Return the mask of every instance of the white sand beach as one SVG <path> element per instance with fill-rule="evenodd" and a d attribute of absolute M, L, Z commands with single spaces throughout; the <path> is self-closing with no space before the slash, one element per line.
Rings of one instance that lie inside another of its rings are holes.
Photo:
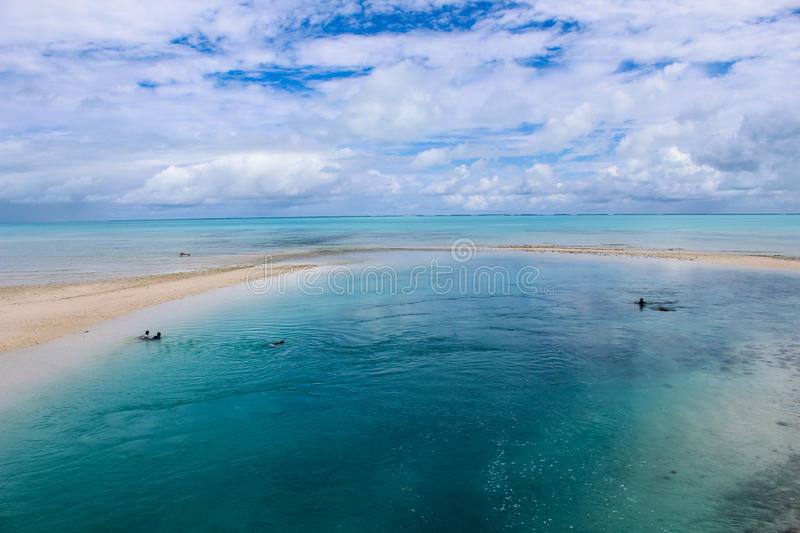
<path fill-rule="evenodd" d="M 14 286 L 0 287 L 0 331 L 5 332 L 0 338 L 0 352 L 40 344 L 68 334 L 79 332 L 94 324 L 154 305 L 202 293 L 213 289 L 231 286 L 259 279 L 269 275 L 282 275 L 305 268 L 310 265 L 282 265 L 272 267 L 268 270 L 256 267 L 228 267 L 180 273 L 113 279 L 96 282 L 29 286 Z"/>

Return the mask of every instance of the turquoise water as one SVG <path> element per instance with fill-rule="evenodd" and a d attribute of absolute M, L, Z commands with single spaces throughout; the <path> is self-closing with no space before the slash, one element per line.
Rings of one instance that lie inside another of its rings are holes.
<path fill-rule="evenodd" d="M 631 215 L 617 216 L 587 215 L 583 216 L 500 216 L 329 218 L 177 220 L 33 224 L 0 224 L 0 285 L 70 281 L 166 272 L 252 262 L 256 256 L 382 246 L 449 246 L 455 239 L 464 238 L 486 245 L 502 244 L 618 246 L 757 253 L 800 256 L 800 215 Z M 178 257 L 180 251 L 190 253 L 191 257 Z"/>
<path fill-rule="evenodd" d="M 326 270 L 317 280 L 264 296 L 245 293 L 156 325 L 167 334 L 161 344 L 131 340 L 86 363 L 61 380 L 0 411 L 0 531 L 567 531 L 782 532 L 797 526 L 800 495 L 800 347 L 796 315 L 800 298 L 800 275 L 670 263 L 502 254 L 479 255 L 472 263 L 452 263 L 448 254 L 371 255 L 353 272 L 351 290 L 330 291 L 334 271 Z M 415 279 L 414 266 L 428 267 L 433 259 L 480 282 L 466 291 L 433 289 L 429 269 Z M 397 284 L 362 283 L 368 264 L 396 265 Z M 494 286 L 474 273 L 482 265 L 498 266 L 510 282 Z M 517 273 L 533 267 L 541 274 L 521 287 Z M 642 311 L 631 303 L 641 295 L 653 304 Z"/>

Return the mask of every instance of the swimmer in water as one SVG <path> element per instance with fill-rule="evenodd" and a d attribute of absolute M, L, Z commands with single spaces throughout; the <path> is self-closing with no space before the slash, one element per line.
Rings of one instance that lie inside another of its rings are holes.
<path fill-rule="evenodd" d="M 270 344 L 269 346 L 271 347 L 275 347 L 283 344 L 286 342 L 283 340 L 281 340 Z"/>
<path fill-rule="evenodd" d="M 144 334 L 139 336 L 138 338 L 144 340 L 150 340 L 150 334 L 149 330 L 146 330 Z"/>
<path fill-rule="evenodd" d="M 640 298 L 638 302 L 636 303 L 639 305 L 640 309 L 646 306 L 646 302 L 642 299 L 644 298 Z"/>
<path fill-rule="evenodd" d="M 161 332 L 156 332 L 158 333 L 149 340 L 161 340 L 162 336 L 161 337 Z"/>

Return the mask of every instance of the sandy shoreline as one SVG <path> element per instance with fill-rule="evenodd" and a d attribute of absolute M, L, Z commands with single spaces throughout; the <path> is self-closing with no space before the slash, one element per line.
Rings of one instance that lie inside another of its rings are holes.
<path fill-rule="evenodd" d="M 265 277 L 266 273 L 263 268 L 243 267 L 225 267 L 191 272 L 112 279 L 103 281 L 52 285 L 0 287 L 0 331 L 4 332 L 0 338 L 0 352 L 36 345 L 73 333 L 84 331 L 90 326 L 131 312 L 158 304 L 206 292 L 213 289 L 231 286 Z M 270 267 L 269 275 L 287 274 L 311 265 L 282 265 Z"/>
<path fill-rule="evenodd" d="M 667 250 L 646 250 L 582 247 L 536 246 L 520 245 L 489 246 L 488 249 L 546 253 L 575 254 L 586 254 L 608 256 L 641 257 L 669 259 L 710 264 L 736 266 L 754 268 L 766 268 L 790 270 L 800 270 L 800 259 L 787 257 L 767 255 L 737 254 Z"/>
<path fill-rule="evenodd" d="M 701 252 L 681 250 L 632 249 L 624 248 L 604 248 L 587 246 L 523 245 L 475 245 L 473 250 L 460 250 L 468 255 L 482 251 L 493 252 L 512 251 L 538 253 L 595 255 L 599 256 L 638 257 L 664 259 L 720 265 L 736 266 L 748 268 L 762 268 L 788 270 L 800 270 L 800 257 L 788 257 L 776 255 L 743 254 L 718 252 Z M 276 258 L 282 260 L 294 260 L 325 256 L 387 252 L 396 251 L 410 251 L 449 252 L 453 248 L 445 246 L 388 246 L 382 247 L 347 248 L 332 250 L 303 252 L 295 254 L 279 254 Z"/>
<path fill-rule="evenodd" d="M 73 333 L 84 331 L 90 326 L 146 307 L 202 293 L 210 290 L 234 285 L 264 277 L 264 269 L 250 266 L 238 266 L 207 269 L 191 272 L 112 279 L 102 281 L 48 285 L 0 287 L 0 352 L 36 345 Z M 475 251 L 501 251 L 657 258 L 719 265 L 790 270 L 800 270 L 800 259 L 775 256 L 663 250 L 642 250 L 609 248 L 509 245 L 496 246 L 477 246 Z M 385 248 L 341 250 L 336 253 L 350 253 L 386 251 L 450 251 L 449 247 L 385 247 Z M 306 264 L 272 266 L 269 275 L 285 274 L 311 266 Z"/>

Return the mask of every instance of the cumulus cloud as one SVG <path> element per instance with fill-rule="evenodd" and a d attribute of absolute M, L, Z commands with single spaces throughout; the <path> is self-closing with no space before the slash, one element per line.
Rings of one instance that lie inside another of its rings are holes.
<path fill-rule="evenodd" d="M 75 204 L 76 218 L 87 201 L 125 207 L 129 216 L 156 203 L 164 210 L 192 207 L 223 215 L 228 204 L 270 205 L 269 214 L 500 211 L 518 212 L 721 211 L 797 211 L 800 204 L 800 109 L 797 105 L 800 17 L 794 4 L 780 0 L 766 5 L 747 1 L 563 2 L 544 0 L 535 4 L 477 4 L 416 0 L 326 3 L 283 0 L 247 3 L 122 1 L 105 10 L 83 1 L 67 2 L 34 1 L 0 3 L 0 200 L 36 209 L 36 204 Z"/>
<path fill-rule="evenodd" d="M 552 166 L 548 164 L 538 163 L 525 170 L 524 177 L 521 186 L 520 193 L 536 196 L 544 196 L 552 193 L 557 189 L 561 188 L 564 185 L 556 180 Z"/>
<path fill-rule="evenodd" d="M 716 169 L 727 177 L 724 186 L 729 189 L 756 188 L 793 193 L 800 189 L 800 176 L 797 157 L 800 152 L 800 117 L 787 113 L 774 112 L 764 115 L 743 117 L 741 125 L 733 134 L 716 136 L 702 149 L 698 151 L 698 160 Z"/>
<path fill-rule="evenodd" d="M 141 188 L 128 192 L 119 199 L 123 203 L 192 204 L 223 201 L 229 199 L 259 199 L 304 197 L 321 191 L 324 186 L 336 181 L 340 166 L 315 153 L 250 153 L 223 156 L 208 162 L 179 166 L 171 165 L 148 179 Z"/>

